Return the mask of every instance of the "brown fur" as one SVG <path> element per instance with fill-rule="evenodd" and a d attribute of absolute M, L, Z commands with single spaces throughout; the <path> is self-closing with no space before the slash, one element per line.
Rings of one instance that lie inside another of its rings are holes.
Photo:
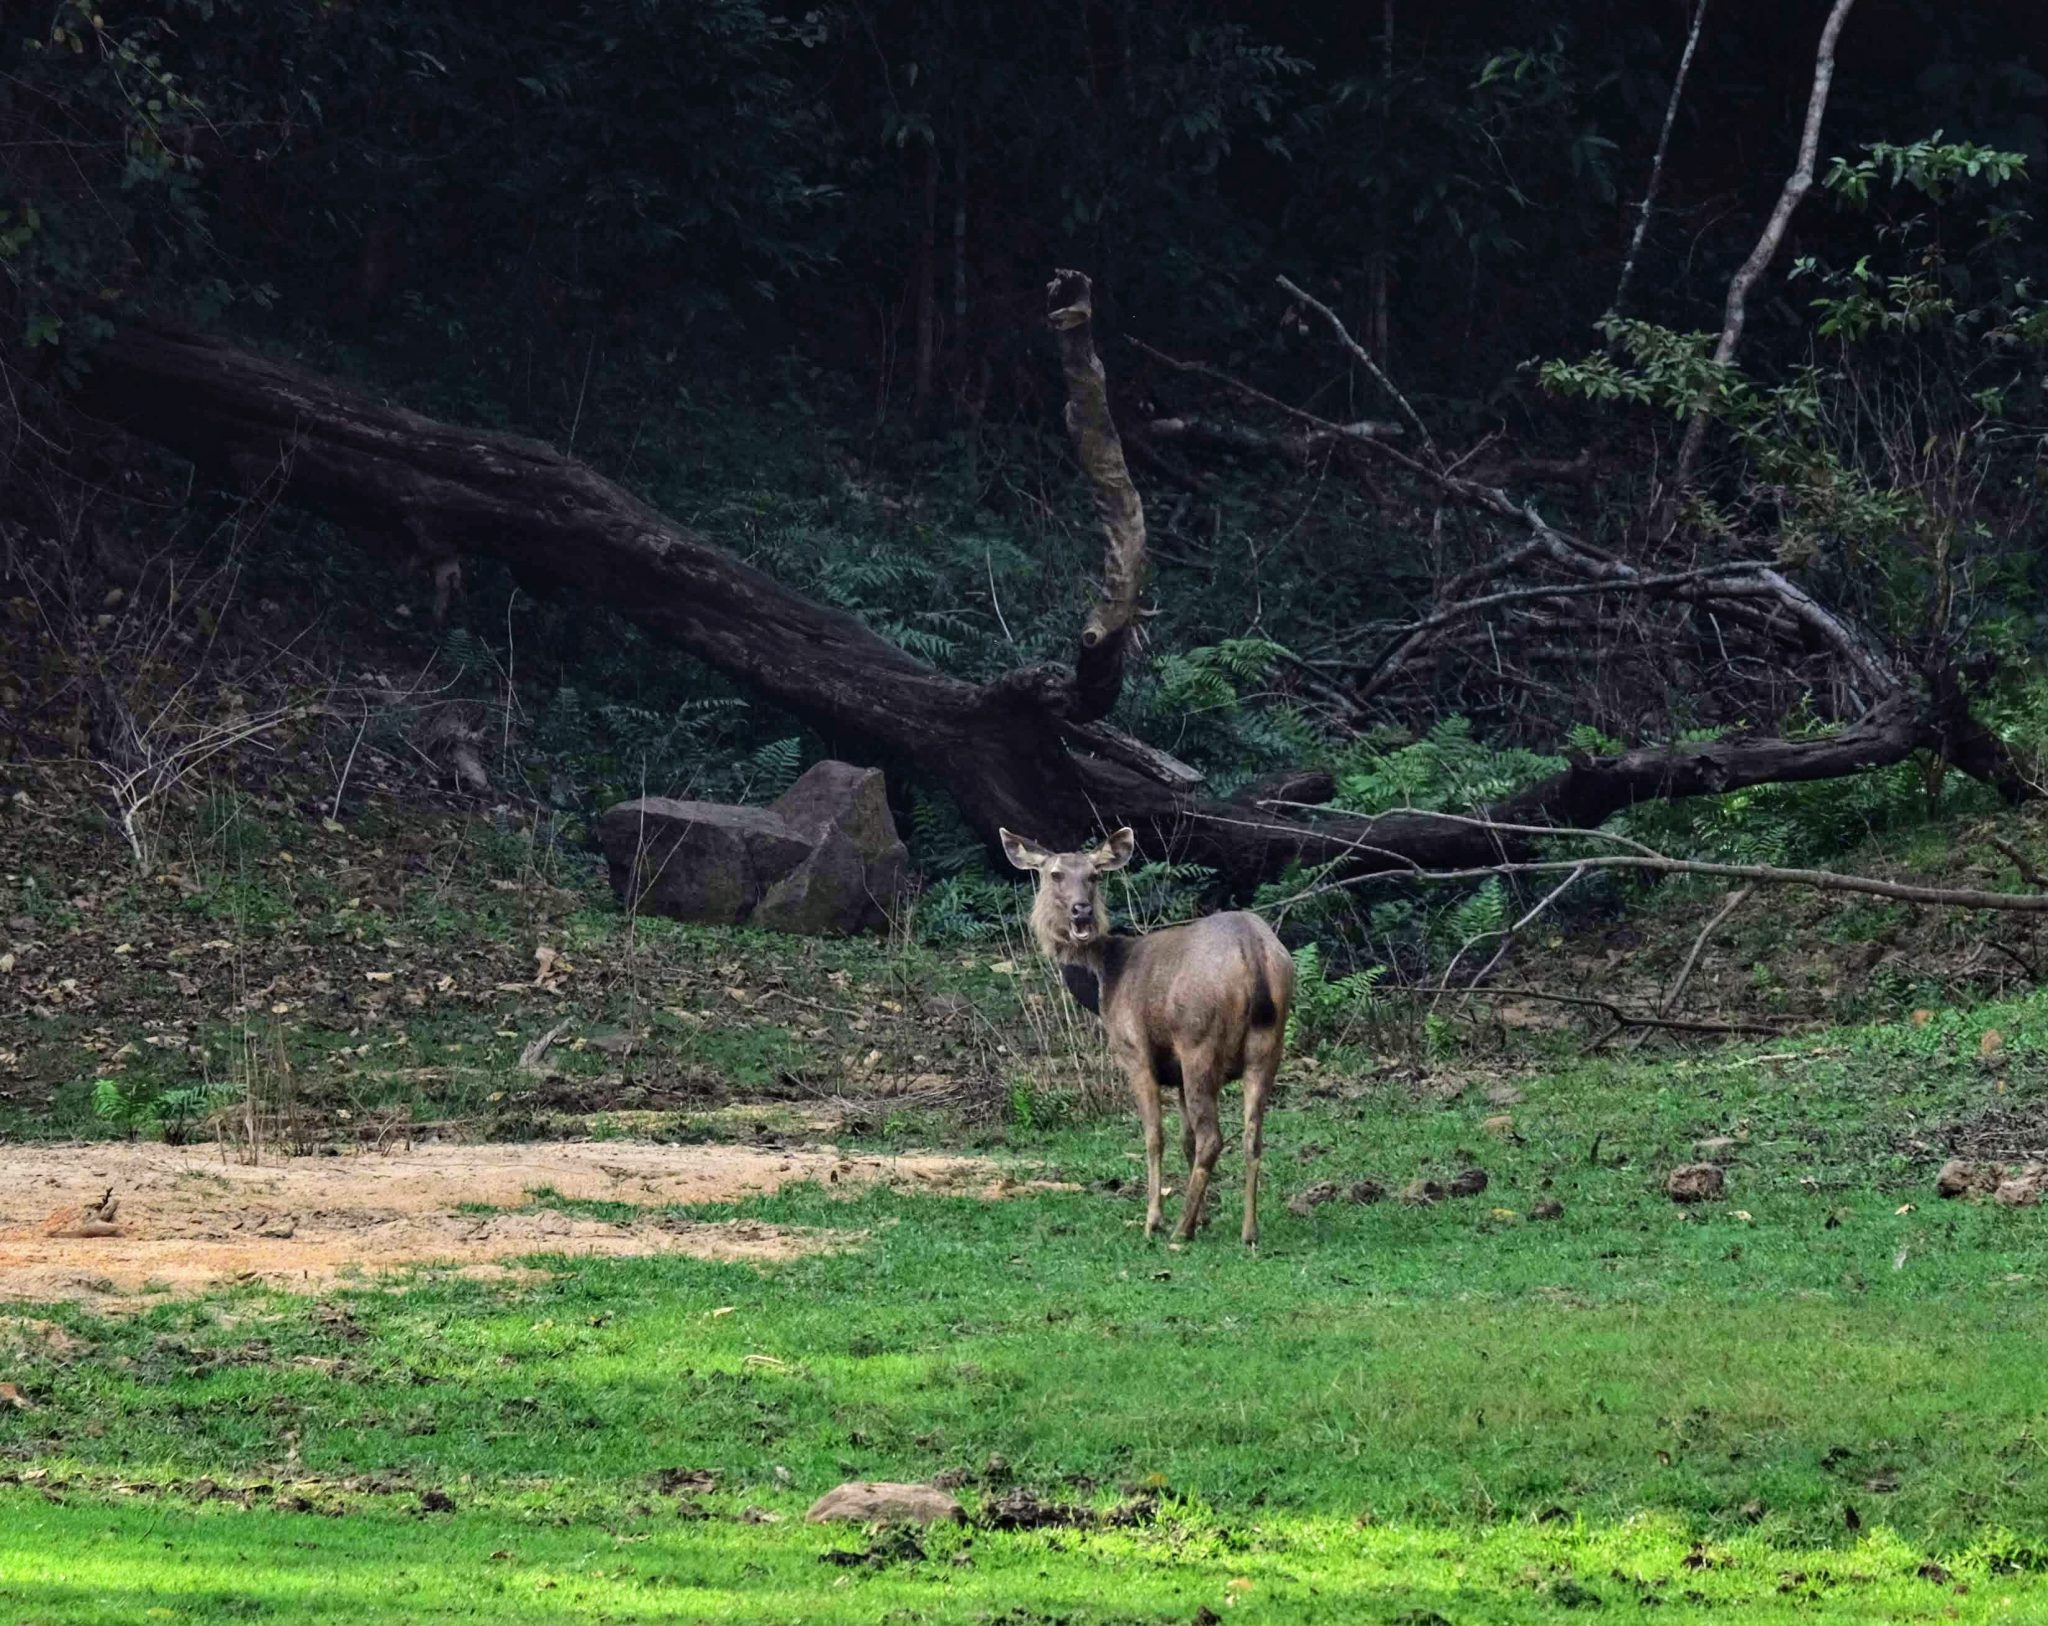
<path fill-rule="evenodd" d="M 1031 921 L 1039 946 L 1075 985 L 1076 974 L 1091 975 L 1112 1053 L 1127 1075 L 1144 1129 L 1148 1180 L 1147 1235 L 1163 1222 L 1163 1092 L 1179 1094 L 1183 1148 L 1191 1174 L 1175 1239 L 1185 1242 L 1197 1227 L 1221 1146 L 1217 1101 L 1225 1083 L 1243 1078 L 1246 1164 L 1243 1241 L 1255 1246 L 1264 1112 L 1281 1059 L 1294 982 L 1292 959 L 1267 924 L 1251 913 L 1229 912 L 1139 936 L 1109 934 L 1099 877 L 1129 862 L 1134 842 L 1130 830 L 1120 830 L 1102 846 L 1085 853 L 1053 854 L 1004 830 L 1001 837 L 1010 860 L 1040 877 Z"/>

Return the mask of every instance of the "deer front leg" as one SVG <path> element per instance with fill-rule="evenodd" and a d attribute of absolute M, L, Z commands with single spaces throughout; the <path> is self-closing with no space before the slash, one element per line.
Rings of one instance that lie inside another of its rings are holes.
<path fill-rule="evenodd" d="M 1147 1176 L 1147 1209 L 1145 1231 L 1148 1238 L 1155 1235 L 1163 1222 L 1163 1163 L 1164 1137 L 1161 1100 L 1157 1082 L 1148 1064 L 1140 1059 L 1127 1065 L 1127 1071 L 1132 1092 L 1143 1127 Z"/>

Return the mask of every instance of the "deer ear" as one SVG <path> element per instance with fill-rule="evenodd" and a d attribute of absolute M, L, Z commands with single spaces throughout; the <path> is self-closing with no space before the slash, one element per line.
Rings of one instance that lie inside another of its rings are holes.
<path fill-rule="evenodd" d="M 1135 840 L 1132 830 L 1126 826 L 1113 833 L 1103 845 L 1090 854 L 1091 865 L 1098 874 L 1116 870 L 1126 867 L 1134 854 Z"/>
<path fill-rule="evenodd" d="M 1006 856 L 1016 868 L 1037 871 L 1048 861 L 1050 855 L 1026 840 L 1005 829 L 999 829 L 999 837 Z"/>

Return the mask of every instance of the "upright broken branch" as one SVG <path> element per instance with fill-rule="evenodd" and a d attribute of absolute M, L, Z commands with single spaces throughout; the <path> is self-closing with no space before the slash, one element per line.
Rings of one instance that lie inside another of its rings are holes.
<path fill-rule="evenodd" d="M 1056 341 L 1067 390 L 1065 421 L 1088 485 L 1105 543 L 1101 594 L 1087 616 L 1080 638 L 1070 719 L 1078 724 L 1099 721 L 1112 710 L 1120 692 L 1125 654 L 1139 619 L 1139 600 L 1146 572 L 1146 524 L 1142 501 L 1130 475 L 1108 401 L 1105 371 L 1094 346 L 1092 334 L 1092 286 L 1083 272 L 1060 270 L 1047 288 L 1048 320 Z"/>
<path fill-rule="evenodd" d="M 1856 0 L 1834 0 L 1820 37 L 1811 88 L 1796 163 L 1754 248 L 1729 283 L 1722 328 L 1712 358 L 1718 367 L 1732 366 L 1742 337 L 1749 294 L 1777 254 L 1791 219 L 1812 184 L 1821 127 L 1832 83 L 1838 37 Z M 1712 401 L 1703 401 L 1689 420 L 1672 479 L 1660 503 L 1652 534 L 1668 535 L 1692 480 L 1710 419 Z"/>

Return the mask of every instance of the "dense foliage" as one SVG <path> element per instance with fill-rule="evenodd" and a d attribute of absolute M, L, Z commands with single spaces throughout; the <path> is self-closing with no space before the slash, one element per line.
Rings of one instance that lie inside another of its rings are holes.
<path fill-rule="evenodd" d="M 1384 395 L 1272 289 L 1286 272 L 1327 300 L 1475 470 L 1512 482 L 1521 461 L 1586 449 L 1578 510 L 1553 480 L 1542 501 L 1626 553 L 1685 419 L 1705 411 L 1716 431 L 1682 519 L 1695 550 L 1772 558 L 1915 662 L 1956 664 L 2008 740 L 2039 744 L 2039 444 L 2048 244 L 2030 201 L 2048 153 L 2048 84 L 2029 60 L 2029 8 L 1897 8 L 1846 30 L 1815 193 L 1754 300 L 1739 362 L 1708 360 L 1723 294 L 1791 162 L 1822 6 L 1716 12 L 1704 25 L 1625 310 L 1609 309 L 1690 18 L 1686 7 L 1592 0 L 1456 8 L 1259 7 L 1209 0 L 1145 7 L 645 0 L 609 7 L 510 0 L 489 18 L 443 0 L 376 6 L 322 0 L 46 0 L 0 30 L 0 366 L 15 413 L 7 519 L 32 535 L 112 487 L 103 443 L 63 416 L 62 395 L 116 324 L 146 313 L 228 325 L 449 417 L 548 437 L 937 666 L 975 678 L 1066 654 L 1095 546 L 1059 436 L 1040 305 L 1047 270 L 1075 263 L 1095 276 L 1112 374 L 1151 506 L 1158 604 L 1117 721 L 1199 766 L 1222 793 L 1281 766 L 1328 766 L 1344 808 L 1467 807 L 1557 768 L 1566 750 L 1843 721 L 1844 704 L 1796 666 L 1705 692 L 1599 641 L 1489 685 L 1479 642 L 1365 709 L 1343 703 L 1389 638 L 1492 534 L 1426 491 L 1325 458 L 1285 461 L 1143 438 L 1150 418 L 1220 402 L 1119 335 L 1206 359 L 1338 420 L 1391 414 Z M 436 682 L 486 708 L 519 788 L 570 812 L 643 788 L 742 798 L 774 794 L 826 741 L 579 604 L 540 603 L 475 570 L 435 653 Z M 1939 798 L 1940 774 L 1912 764 L 1872 788 L 1777 790 L 1661 816 L 1660 838 L 1715 852 L 1802 855 Z M 269 558 L 337 603 L 389 599 L 390 583 L 334 531 L 275 526 Z M 928 874 L 972 869 L 976 844 L 929 785 L 898 786 Z M 994 917 L 963 892 L 933 912 L 966 932 Z"/>

